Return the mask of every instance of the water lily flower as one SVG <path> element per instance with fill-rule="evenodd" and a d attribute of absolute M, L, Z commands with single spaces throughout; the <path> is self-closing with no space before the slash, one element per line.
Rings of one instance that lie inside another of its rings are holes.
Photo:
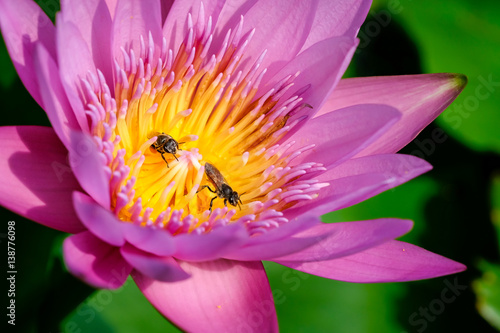
<path fill-rule="evenodd" d="M 413 245 L 394 240 L 412 229 L 412 221 L 391 218 L 343 223 L 321 223 L 320 215 L 350 206 L 407 181 L 431 169 L 428 163 L 416 157 L 396 154 L 453 101 L 466 84 L 463 75 L 443 74 L 341 79 L 357 45 L 356 34 L 369 9 L 370 1 L 358 0 L 278 1 L 206 0 L 173 1 L 161 0 L 62 0 L 55 26 L 31 0 L 0 0 L 0 26 L 13 63 L 28 91 L 46 112 L 53 127 L 13 126 L 0 128 L 0 203 L 13 211 L 46 226 L 71 234 L 62 245 L 68 271 L 97 288 L 119 288 L 130 275 L 157 310 L 185 331 L 276 331 L 278 326 L 271 290 L 261 260 L 267 260 L 326 278 L 355 282 L 383 282 L 425 279 L 463 271 L 463 265 Z M 160 137 L 177 144 L 171 154 Z M 207 165 L 216 168 L 221 176 L 216 180 Z"/>

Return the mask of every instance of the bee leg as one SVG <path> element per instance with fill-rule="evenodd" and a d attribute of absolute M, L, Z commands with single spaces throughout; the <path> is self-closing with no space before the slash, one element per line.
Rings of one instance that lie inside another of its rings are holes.
<path fill-rule="evenodd" d="M 227 199 L 224 199 L 224 204 L 227 208 Z"/>
<path fill-rule="evenodd" d="M 161 153 L 161 154 L 162 159 L 166 162 L 168 169 L 169 167 L 169 165 L 165 158 L 163 153 Z"/>
<path fill-rule="evenodd" d="M 196 193 L 199 193 L 200 192 L 207 187 L 209 186 L 206 185 L 204 185 L 199 189 L 198 190 Z"/>
<path fill-rule="evenodd" d="M 211 191 L 209 192 L 216 193 L 216 191 L 212 190 L 209 185 L 203 185 L 197 192 L 197 193 L 201 191 L 206 188 L 207 188 Z"/>
<path fill-rule="evenodd" d="M 209 211 L 212 212 L 212 209 L 213 201 L 218 197 L 216 196 L 212 198 L 210 202 Z"/>
<path fill-rule="evenodd" d="M 178 162 L 179 161 L 176 155 L 174 154 L 172 154 L 175 158 Z"/>

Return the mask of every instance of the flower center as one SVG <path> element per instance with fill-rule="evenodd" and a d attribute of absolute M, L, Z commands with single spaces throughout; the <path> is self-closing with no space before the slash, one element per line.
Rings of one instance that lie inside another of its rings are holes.
<path fill-rule="evenodd" d="M 114 91 L 110 90 L 100 72 L 97 77 L 91 74 L 82 83 L 90 130 L 103 153 L 105 166 L 109 173 L 111 203 L 114 213 L 123 221 L 164 228 L 175 234 L 190 232 L 203 233 L 228 223 L 244 223 L 251 234 L 263 233 L 288 221 L 283 213 L 287 208 L 312 199 L 325 184 L 310 179 L 310 173 L 325 171 L 321 164 L 313 163 L 291 164 L 293 159 L 313 146 L 291 149 L 294 142 L 282 143 L 284 136 L 303 119 L 293 116 L 302 108 L 309 107 L 301 97 L 301 89 L 292 94 L 294 75 L 289 75 L 266 90 L 259 87 L 267 69 L 260 69 L 265 51 L 248 70 L 238 70 L 244 52 L 254 32 L 242 35 L 243 20 L 232 30 L 228 30 L 219 50 L 211 54 L 213 33 L 211 16 L 206 21 L 201 7 L 197 24 L 188 16 L 188 32 L 177 52 L 167 49 L 167 40 L 163 38 L 161 46 L 156 45 L 150 33 L 148 41 L 141 38 L 139 54 L 122 48 L 123 62 L 115 61 L 114 76 Z M 211 165 L 221 176 L 216 178 L 213 169 L 206 170 Z M 229 192 L 222 190 L 222 183 L 230 188 Z M 233 190 L 238 196 L 230 200 Z"/>

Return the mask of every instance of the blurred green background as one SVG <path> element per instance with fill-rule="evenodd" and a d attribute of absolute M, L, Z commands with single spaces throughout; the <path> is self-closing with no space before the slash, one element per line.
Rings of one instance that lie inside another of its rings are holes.
<path fill-rule="evenodd" d="M 439 1 L 381 0 L 374 3 L 368 19 L 360 30 L 360 46 L 345 76 L 395 75 L 440 72 L 454 72 L 466 74 L 469 79 L 468 86 L 455 102 L 413 142 L 403 149 L 403 153 L 424 156 L 435 168 L 428 174 L 358 205 L 325 216 L 324 220 L 330 222 L 390 217 L 410 218 L 415 221 L 415 229 L 402 239 L 466 264 L 469 268 L 465 273 L 424 281 L 384 284 L 353 284 L 329 280 L 305 274 L 271 263 L 266 263 L 278 313 L 280 327 L 283 332 L 449 332 L 459 331 L 494 332 L 500 328 L 500 274 L 498 237 L 500 233 L 500 1 L 444 0 Z M 67 274 L 61 261 L 61 243 L 66 235 L 38 225 L 0 207 L 1 220 L 16 220 L 17 287 L 17 332 L 178 332 L 175 328 L 160 316 L 142 295 L 130 279 L 123 288 L 116 291 L 94 290 Z M 0 48 L 0 102 L 2 106 L 1 125 L 50 125 L 44 113 L 27 93 L 18 78 L 2 41 Z M 430 133 L 436 126 L 446 130 L 447 138 L 442 144 L 432 141 Z M 49 13 L 55 13 L 54 1 L 39 0 L 39 4 Z M 443 289 L 456 285 L 454 299 L 443 297 Z M 6 226 L 0 232 L 1 248 L 6 248 Z"/>

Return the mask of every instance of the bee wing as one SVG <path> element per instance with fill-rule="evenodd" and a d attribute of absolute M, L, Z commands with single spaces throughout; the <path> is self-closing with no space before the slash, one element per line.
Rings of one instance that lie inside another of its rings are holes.
<path fill-rule="evenodd" d="M 221 185 L 225 183 L 226 184 L 228 183 L 227 182 L 223 175 L 221 173 L 214 165 L 207 162 L 205 164 L 205 172 L 210 181 L 217 189 L 219 192 L 221 189 Z"/>

